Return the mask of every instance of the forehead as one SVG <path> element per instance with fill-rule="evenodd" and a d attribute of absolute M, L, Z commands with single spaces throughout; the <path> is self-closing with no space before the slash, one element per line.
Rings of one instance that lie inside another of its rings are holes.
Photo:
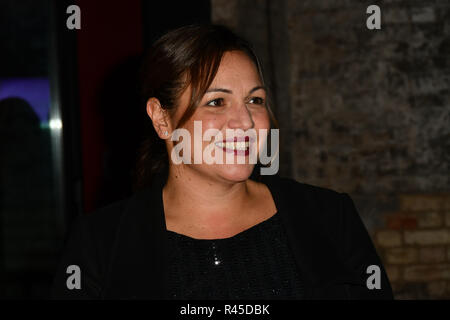
<path fill-rule="evenodd" d="M 261 80 L 256 66 L 254 62 L 244 53 L 240 51 L 229 51 L 224 53 L 216 75 L 211 85 L 224 84 L 232 85 L 235 84 L 249 83 L 251 85 L 261 84 Z"/>

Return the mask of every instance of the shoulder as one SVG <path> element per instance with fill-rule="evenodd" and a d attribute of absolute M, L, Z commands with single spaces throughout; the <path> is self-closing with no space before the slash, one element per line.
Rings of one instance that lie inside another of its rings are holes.
<path fill-rule="evenodd" d="M 123 220 L 129 210 L 128 209 L 135 196 L 134 195 L 125 199 L 112 203 L 93 212 L 77 216 L 70 224 L 56 275 L 53 282 L 52 293 L 53 298 L 61 299 L 100 298 L 110 267 L 110 261 L 114 254 L 118 233 Z M 66 284 L 67 276 L 66 271 L 67 267 L 73 265 L 78 266 L 82 271 L 81 284 L 82 290 L 67 290 Z"/>
<path fill-rule="evenodd" d="M 297 181 L 291 178 L 273 176 L 269 178 L 264 179 L 271 191 L 278 208 L 285 216 L 289 217 L 290 221 L 296 225 L 302 225 L 307 224 L 317 230 L 321 230 L 328 236 L 335 235 L 338 229 L 342 227 L 346 216 L 348 215 L 348 209 L 352 201 L 347 194 L 328 188 Z"/>
<path fill-rule="evenodd" d="M 288 196 L 287 201 L 290 201 L 291 206 L 304 207 L 308 207 L 315 218 L 319 219 L 324 218 L 328 225 L 332 220 L 332 218 L 339 218 L 339 216 L 342 212 L 345 200 L 347 200 L 348 195 L 332 189 L 306 183 L 299 182 L 293 179 L 287 178 L 280 178 L 284 191 Z"/>
<path fill-rule="evenodd" d="M 86 213 L 78 217 L 76 223 L 81 224 L 90 229 L 101 233 L 105 233 L 112 232 L 117 226 L 120 222 L 122 216 L 131 198 L 131 197 L 113 202 L 90 213 Z"/>
<path fill-rule="evenodd" d="M 273 193 L 278 193 L 284 201 L 295 203 L 299 205 L 306 202 L 310 205 L 321 206 L 337 206 L 347 194 L 328 188 L 319 186 L 301 182 L 291 178 L 276 176 L 268 177 L 262 179 L 269 187 Z"/>
<path fill-rule="evenodd" d="M 283 187 L 287 190 L 291 188 L 296 192 L 303 192 L 308 194 L 315 195 L 320 197 L 333 198 L 338 197 L 342 194 L 335 190 L 328 188 L 310 184 L 306 183 L 300 182 L 292 178 L 280 177 L 280 182 Z"/>
<path fill-rule="evenodd" d="M 132 195 L 124 199 L 113 202 L 92 212 L 79 215 L 73 220 L 69 228 L 68 237 L 69 249 L 81 250 L 92 259 L 98 260 L 99 271 L 103 272 L 107 266 L 107 261 L 109 261 L 114 248 L 115 243 L 124 220 L 127 219 L 140 209 L 139 205 L 148 194 L 147 190 L 143 190 Z M 70 240 L 75 238 L 77 241 Z"/>
<path fill-rule="evenodd" d="M 125 199 L 109 204 L 90 213 L 82 214 L 76 217 L 71 223 L 68 230 L 68 236 L 65 248 L 65 252 L 82 260 L 96 261 L 98 269 L 94 272 L 100 274 L 106 270 L 106 263 L 109 259 L 119 226 L 121 220 L 130 199 Z"/>
<path fill-rule="evenodd" d="M 89 239 L 99 250 L 99 252 L 108 252 L 113 245 L 117 237 L 120 228 L 124 220 L 128 219 L 133 218 L 136 212 L 148 210 L 145 204 L 145 199 L 149 198 L 149 190 L 141 190 L 126 198 L 113 202 L 90 213 L 84 214 L 78 217 L 73 224 L 72 229 L 82 230 L 89 235 Z"/>

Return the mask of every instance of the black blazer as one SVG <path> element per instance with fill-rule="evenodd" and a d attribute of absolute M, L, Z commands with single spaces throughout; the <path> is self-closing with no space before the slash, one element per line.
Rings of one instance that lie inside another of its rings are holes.
<path fill-rule="evenodd" d="M 53 286 L 53 298 L 62 299 L 168 299 L 168 293 L 165 287 L 167 266 L 165 224 L 162 197 L 162 188 L 165 182 L 161 177 L 157 177 L 150 188 L 137 193 L 131 197 L 108 206 L 94 213 L 77 217 L 67 243 Z M 291 179 L 281 178 L 277 176 L 262 176 L 262 181 L 270 189 L 287 235 L 289 244 L 302 277 L 307 299 L 393 299 L 392 290 L 384 268 L 352 201 L 348 194 L 297 182 Z M 65 272 L 69 265 L 78 265 L 81 271 L 81 289 L 67 289 L 66 280 L 71 275 Z M 381 271 L 381 289 L 368 289 L 366 282 L 370 274 L 365 273 L 369 265 L 378 265 Z"/>

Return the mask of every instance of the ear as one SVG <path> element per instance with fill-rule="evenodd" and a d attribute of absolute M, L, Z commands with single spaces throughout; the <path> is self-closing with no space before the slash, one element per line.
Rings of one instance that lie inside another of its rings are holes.
<path fill-rule="evenodd" d="M 148 115 L 151 119 L 156 132 L 161 139 L 166 139 L 170 137 L 171 131 L 170 120 L 168 117 L 168 112 L 164 109 L 162 107 L 158 99 L 156 98 L 151 98 L 147 101 L 146 110 Z"/>

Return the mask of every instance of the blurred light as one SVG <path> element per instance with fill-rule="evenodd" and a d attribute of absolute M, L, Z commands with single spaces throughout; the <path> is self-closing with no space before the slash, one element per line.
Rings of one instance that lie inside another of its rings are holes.
<path fill-rule="evenodd" d="M 54 129 L 54 130 L 58 129 L 58 130 L 62 128 L 62 121 L 59 119 L 52 119 L 49 121 L 49 125 L 50 129 Z"/>

